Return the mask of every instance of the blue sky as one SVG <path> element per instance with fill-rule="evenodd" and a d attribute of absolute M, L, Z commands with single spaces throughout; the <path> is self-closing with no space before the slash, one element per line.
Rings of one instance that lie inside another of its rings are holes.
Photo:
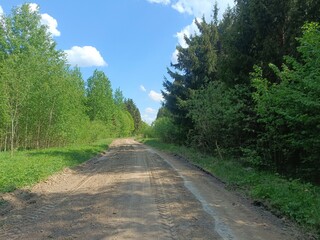
<path fill-rule="evenodd" d="M 179 44 L 186 48 L 187 46 L 183 40 L 183 34 L 191 35 L 197 32 L 193 19 L 205 16 L 209 21 L 214 0 L 98 0 L 84 1 L 30 0 L 32 10 L 39 6 L 39 11 L 42 16 L 42 22 L 47 25 L 57 44 L 58 49 L 65 51 L 71 64 L 80 66 L 85 80 L 90 77 L 96 68 L 105 72 L 112 84 L 114 90 L 119 87 L 123 91 L 125 98 L 132 98 L 138 107 L 144 120 L 150 124 L 155 118 L 157 111 L 161 105 L 161 92 L 163 79 L 166 75 L 166 69 L 175 58 L 175 47 Z M 13 7 L 25 3 L 25 1 L 15 0 L 5 0 L 0 2 L 0 12 L 9 13 Z M 221 15 L 228 5 L 233 6 L 233 0 L 217 0 Z"/>

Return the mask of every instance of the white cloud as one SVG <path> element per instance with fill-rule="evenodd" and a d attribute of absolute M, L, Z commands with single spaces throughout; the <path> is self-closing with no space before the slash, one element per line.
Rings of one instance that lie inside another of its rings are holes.
<path fill-rule="evenodd" d="M 48 29 L 48 32 L 52 34 L 52 36 L 54 36 L 56 37 L 61 35 L 60 31 L 57 29 L 58 25 L 58 24 L 57 20 L 53 18 L 53 17 L 46 13 L 42 14 L 41 15 L 41 23 L 42 25 L 46 25 Z M 39 7 L 38 4 L 34 3 L 29 3 L 29 8 L 31 12 L 34 12 L 39 11 Z"/>
<path fill-rule="evenodd" d="M 183 48 L 187 48 L 188 46 L 188 45 L 185 40 L 185 36 L 189 37 L 192 35 L 196 35 L 200 34 L 199 30 L 196 24 L 196 19 L 199 23 L 200 22 L 203 20 L 200 18 L 195 18 L 190 25 L 188 25 L 185 27 L 179 32 L 177 32 L 175 36 L 178 40 L 178 44 Z M 171 62 L 174 64 L 178 63 L 178 50 L 176 49 L 172 54 L 171 58 Z"/>
<path fill-rule="evenodd" d="M 190 37 L 192 35 L 197 35 L 199 34 L 199 30 L 195 22 L 196 20 L 194 19 L 190 25 L 188 25 L 185 27 L 179 32 L 174 36 L 177 37 L 179 45 L 184 48 L 187 48 L 188 46 L 184 38 L 184 36 Z M 197 18 L 197 21 L 199 22 L 203 21 L 199 18 Z"/>
<path fill-rule="evenodd" d="M 180 13 L 184 14 L 188 14 L 193 16 L 202 18 L 204 16 L 207 21 L 211 20 L 212 10 L 214 5 L 214 1 L 210 0 L 146 0 L 151 3 L 156 3 L 160 4 L 169 5 L 174 9 Z M 235 4 L 235 0 L 217 0 L 219 10 L 219 16 L 222 17 L 223 12 L 224 12 L 228 5 L 232 8 Z"/>
<path fill-rule="evenodd" d="M 177 10 L 180 13 L 184 13 L 195 16 L 196 17 L 202 18 L 204 16 L 207 21 L 210 21 L 214 4 L 214 1 L 210 0 L 178 0 L 173 4 L 171 5 L 173 9 Z M 222 16 L 223 13 L 229 4 L 230 8 L 234 6 L 234 0 L 217 0 L 219 11 L 219 17 L 223 17 Z"/>
<path fill-rule="evenodd" d="M 152 122 L 154 122 L 156 118 L 157 114 L 157 110 L 154 109 L 150 107 L 149 107 L 145 109 L 143 115 L 142 113 L 142 117 L 143 121 L 147 122 L 148 124 L 152 124 Z"/>
<path fill-rule="evenodd" d="M 186 11 L 186 10 L 182 4 L 181 2 L 177 2 L 177 3 L 172 5 L 172 8 L 176 10 L 180 13 L 185 13 Z"/>
<path fill-rule="evenodd" d="M 166 5 L 170 4 L 170 0 L 147 0 L 148 2 L 153 3 L 161 4 Z"/>
<path fill-rule="evenodd" d="M 172 65 L 173 64 L 177 64 L 178 62 L 178 50 L 177 49 L 172 53 L 171 60 Z"/>
<path fill-rule="evenodd" d="M 48 27 L 48 31 L 53 35 L 51 36 L 60 36 L 61 34 L 60 32 L 57 28 L 58 25 L 57 20 L 53 18 L 53 17 L 46 13 L 42 14 L 41 15 L 41 22 L 42 24 L 47 26 Z"/>
<path fill-rule="evenodd" d="M 172 8 L 176 10 L 180 13 L 186 13 L 190 15 L 192 15 L 196 17 L 201 17 L 204 15 L 210 17 L 213 5 L 212 0 L 162 0 L 147 0 L 148 2 L 153 3 L 159 4 L 168 5 L 170 4 Z"/>
<path fill-rule="evenodd" d="M 207 20 L 208 19 L 209 19 L 211 15 L 213 7 L 213 1 L 211 0 L 179 0 L 174 4 L 172 4 L 172 8 L 174 8 L 176 10 L 181 13 L 186 13 L 190 15 L 192 15 L 196 17 L 200 17 L 205 16 Z"/>
<path fill-rule="evenodd" d="M 140 90 L 144 92 L 146 92 L 147 91 L 145 87 L 142 85 L 140 85 Z"/>
<path fill-rule="evenodd" d="M 201 22 L 203 15 L 207 22 L 211 22 L 214 4 L 214 1 L 210 0 L 173 0 L 169 1 L 165 0 L 149 0 L 147 1 L 157 3 L 166 2 L 168 5 L 170 2 L 170 6 L 177 11 L 182 14 L 188 14 L 193 16 Z M 179 45 L 186 49 L 188 46 L 184 39 L 184 36 L 190 37 L 190 35 L 199 34 L 199 30 L 196 25 L 194 20 L 190 25 L 187 26 L 175 35 L 178 39 Z M 228 5 L 232 8 L 235 4 L 234 0 L 217 0 L 219 11 L 219 18 L 221 18 Z M 173 64 L 177 63 L 177 56 L 178 52 L 176 51 L 172 53 L 171 60 Z"/>
<path fill-rule="evenodd" d="M 104 60 L 100 53 L 95 47 L 89 46 L 80 47 L 78 46 L 74 46 L 69 50 L 65 50 L 69 64 L 73 65 L 74 66 L 84 67 L 99 66 L 107 66 L 107 64 Z"/>
<path fill-rule="evenodd" d="M 153 90 L 151 90 L 148 95 L 149 95 L 149 96 L 153 101 L 160 102 L 164 100 L 162 94 L 160 93 L 158 93 Z"/>
<path fill-rule="evenodd" d="M 0 16 L 4 14 L 4 13 L 3 9 L 0 4 Z"/>
<path fill-rule="evenodd" d="M 29 3 L 29 8 L 31 12 L 35 12 L 39 10 L 39 8 L 38 4 L 34 3 Z"/>

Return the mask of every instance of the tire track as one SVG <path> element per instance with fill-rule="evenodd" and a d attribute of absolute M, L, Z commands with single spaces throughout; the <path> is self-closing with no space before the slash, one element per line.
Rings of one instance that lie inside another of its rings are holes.
<path fill-rule="evenodd" d="M 202 239 L 205 235 L 207 239 L 221 239 L 219 235 L 214 230 L 215 222 L 207 212 L 203 211 L 201 202 L 197 200 L 191 191 L 185 185 L 185 179 L 182 178 L 178 171 L 174 168 L 163 158 L 155 152 L 147 148 L 144 148 L 147 154 L 147 158 L 153 181 L 155 181 L 155 186 L 160 184 L 160 190 L 164 191 L 165 200 L 162 200 L 162 196 L 158 197 L 161 199 L 158 208 L 159 214 L 166 229 L 171 232 L 172 239 Z M 161 200 L 166 202 L 164 208 L 161 201 Z"/>
<path fill-rule="evenodd" d="M 160 222 L 164 231 L 165 231 L 165 237 L 169 239 L 175 240 L 179 238 L 178 237 L 173 220 L 171 213 L 171 207 L 169 202 L 166 196 L 165 189 L 163 185 L 162 177 L 160 176 L 159 171 L 155 170 L 156 168 L 160 168 L 162 167 L 158 164 L 157 164 L 155 160 L 148 154 L 147 156 L 146 163 L 147 168 L 149 171 L 151 188 L 155 199 L 155 201 L 160 218 Z"/>
<path fill-rule="evenodd" d="M 4 223 L 3 226 L 0 226 L 0 239 L 9 239 L 14 240 L 19 238 L 23 233 L 22 229 L 26 228 L 31 227 L 45 215 L 49 215 L 53 210 L 57 208 L 71 197 L 71 195 L 77 191 L 88 182 L 91 180 L 94 175 L 98 172 L 99 168 L 100 167 L 95 164 L 99 162 L 99 158 L 94 158 L 94 168 L 91 170 L 89 170 L 89 174 L 81 179 L 73 188 L 68 191 L 68 196 L 62 198 L 58 201 L 54 203 L 45 204 L 39 208 L 34 211 L 23 220 L 20 215 L 14 215 L 17 217 L 12 221 L 10 221 L 10 227 Z M 83 167 L 89 163 L 87 162 L 80 167 Z M 23 224 L 20 223 L 23 222 Z"/>
<path fill-rule="evenodd" d="M 36 196 L 29 201 L 30 205 L 24 206 L 12 210 L 0 224 L 0 239 L 45 239 L 49 238 L 60 239 L 78 238 L 83 239 L 169 239 L 173 240 L 180 239 L 222 239 L 215 231 L 215 220 L 203 209 L 202 202 L 198 200 L 186 185 L 185 180 L 178 170 L 171 165 L 166 159 L 159 154 L 132 140 L 121 140 L 116 141 L 111 149 L 104 156 L 93 159 L 71 171 L 64 172 L 33 188 L 31 193 Z M 19 200 L 21 196 L 17 195 L 15 199 Z"/>

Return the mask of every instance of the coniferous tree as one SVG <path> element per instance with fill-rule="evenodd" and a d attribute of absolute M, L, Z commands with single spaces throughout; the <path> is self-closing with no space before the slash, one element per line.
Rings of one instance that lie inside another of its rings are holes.
<path fill-rule="evenodd" d="M 157 120 L 154 126 L 158 130 L 160 138 L 181 143 L 192 143 L 209 151 L 214 150 L 218 144 L 230 153 L 235 153 L 251 164 L 257 164 L 263 162 L 260 166 L 269 167 L 276 166 L 278 170 L 284 169 L 292 173 L 300 167 L 310 173 L 307 169 L 314 169 L 314 156 L 319 153 L 306 146 L 317 145 L 319 138 L 310 132 L 308 138 L 304 134 L 308 132 L 300 121 L 314 122 L 316 118 L 313 114 L 316 110 L 317 70 L 311 66 L 310 61 L 304 67 L 298 67 L 301 62 L 305 62 L 305 52 L 296 46 L 300 43 L 296 39 L 302 36 L 301 26 L 307 21 L 320 21 L 320 2 L 315 0 L 293 0 L 280 2 L 273 0 L 237 0 L 234 8 L 228 8 L 224 14 L 222 21 L 217 21 L 217 5 L 214 9 L 213 19 L 211 23 L 197 22 L 200 34 L 186 39 L 187 48 L 177 47 L 178 52 L 178 64 L 172 64 L 168 72 L 172 80 L 165 79 L 163 93 L 165 100 L 163 108 L 159 112 Z M 250 75 L 255 64 L 260 71 L 256 79 L 265 79 L 273 87 L 255 89 L 251 84 Z M 291 55 L 295 60 L 286 63 L 295 71 L 288 71 L 288 67 L 280 70 L 285 55 Z M 296 119 L 294 115 L 300 116 L 298 109 L 303 106 L 300 113 L 307 118 Z M 260 98 L 253 99 L 257 91 L 261 94 Z M 310 83 L 314 89 L 309 89 L 307 94 L 304 90 L 308 89 Z M 303 103 L 293 99 L 294 96 L 303 101 Z M 302 82 L 295 84 L 299 76 Z M 302 168 L 302 163 L 306 163 L 306 168 Z M 289 77 L 296 80 L 288 82 Z M 302 140 L 296 140 L 301 134 Z M 315 48 L 309 51 L 318 52 Z M 273 62 L 272 69 L 268 66 Z M 311 74 L 315 79 L 310 79 Z M 278 113 L 273 113 L 277 109 Z"/>
<path fill-rule="evenodd" d="M 127 110 L 130 114 L 134 122 L 134 132 L 135 134 L 139 133 L 142 124 L 141 115 L 139 110 L 132 99 L 126 99 L 125 101 L 125 105 Z"/>
<path fill-rule="evenodd" d="M 216 80 L 217 68 L 217 51 L 219 38 L 218 34 L 217 27 L 212 21 L 209 25 L 203 17 L 202 22 L 195 21 L 196 24 L 200 31 L 200 35 L 196 35 L 189 38 L 185 36 L 185 40 L 188 45 L 188 47 L 177 46 L 178 54 L 178 64 L 172 64 L 172 66 L 175 70 L 168 69 L 168 73 L 172 79 L 172 81 L 165 79 L 163 84 L 165 89 L 162 93 L 165 99 L 165 106 L 171 113 L 174 121 L 179 129 L 181 139 L 186 139 L 187 134 L 193 127 L 192 121 L 188 115 L 187 101 L 191 98 L 195 90 L 203 88 L 210 82 Z"/>

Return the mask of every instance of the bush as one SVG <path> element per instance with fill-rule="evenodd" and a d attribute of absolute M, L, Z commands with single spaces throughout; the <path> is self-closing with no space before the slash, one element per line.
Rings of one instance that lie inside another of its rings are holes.
<path fill-rule="evenodd" d="M 164 117 L 157 119 L 154 123 L 152 127 L 153 127 L 155 137 L 159 138 L 163 141 L 168 143 L 172 143 L 177 141 L 180 134 L 180 132 L 178 128 L 169 117 Z"/>
<path fill-rule="evenodd" d="M 192 98 L 188 101 L 189 111 L 189 116 L 192 120 L 194 124 L 194 128 L 193 132 L 190 132 L 189 137 L 194 146 L 210 152 L 215 149 L 217 144 L 225 149 L 230 149 L 243 145 L 244 129 L 244 125 L 245 127 L 243 110 L 246 107 L 244 99 L 245 97 L 243 93 L 246 89 L 242 86 L 237 86 L 233 88 L 229 88 L 224 83 L 217 81 L 208 84 L 208 86 L 204 89 L 196 91 Z"/>
<path fill-rule="evenodd" d="M 272 84 L 269 80 L 262 77 L 262 69 L 257 67 L 252 75 L 253 79 L 252 84 L 256 89 L 253 97 L 256 103 L 256 110 L 259 117 L 258 121 L 263 124 L 264 128 L 259 135 L 258 139 L 260 156 L 265 156 L 265 160 L 271 163 L 277 170 L 282 172 L 300 176 L 313 181 L 319 181 L 320 129 L 320 73 L 319 69 L 320 53 L 320 25 L 315 23 L 305 24 L 303 37 L 299 39 L 300 45 L 298 49 L 302 57 L 302 62 L 286 56 L 286 64 L 280 69 L 271 64 L 270 66 L 278 77 L 280 82 L 276 84 Z"/>

